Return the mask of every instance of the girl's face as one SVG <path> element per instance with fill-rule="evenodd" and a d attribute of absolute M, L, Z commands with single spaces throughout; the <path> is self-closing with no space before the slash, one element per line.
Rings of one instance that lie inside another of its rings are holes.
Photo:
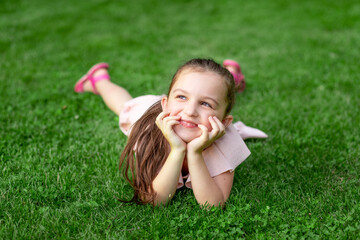
<path fill-rule="evenodd" d="M 197 125 L 200 124 L 205 125 L 210 132 L 212 129 L 209 119 L 210 116 L 216 116 L 226 127 L 232 122 L 232 115 L 225 116 L 225 112 L 227 105 L 226 98 L 227 90 L 224 81 L 217 74 L 210 72 L 199 72 L 184 70 L 180 75 L 174 84 L 167 98 L 165 95 L 162 99 L 162 110 L 170 112 L 170 116 L 180 116 L 179 124 L 174 126 L 173 128 L 176 134 L 185 142 L 189 142 L 201 135 L 202 131 Z"/>

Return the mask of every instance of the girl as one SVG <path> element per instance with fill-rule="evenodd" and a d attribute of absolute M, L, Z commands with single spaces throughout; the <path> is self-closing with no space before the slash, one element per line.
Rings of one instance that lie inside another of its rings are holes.
<path fill-rule="evenodd" d="M 115 113 L 120 116 L 120 128 L 129 138 L 126 146 L 120 157 L 120 168 L 122 167 L 124 176 L 134 189 L 134 194 L 131 201 L 141 204 L 150 203 L 154 205 L 165 204 L 171 200 L 177 189 L 184 185 L 183 178 L 187 179 L 185 185 L 193 190 L 196 200 L 200 205 L 223 206 L 228 198 L 232 187 L 235 168 L 251 154 L 240 135 L 231 123 L 233 119 L 230 113 L 235 97 L 235 90 L 244 91 L 245 84 L 239 65 L 233 61 L 224 61 L 224 66 L 231 70 L 232 74 L 226 69 L 212 60 L 204 59 L 192 59 L 180 67 L 175 74 L 169 88 L 168 94 L 163 96 L 148 95 L 134 98 L 123 88 L 111 82 L 107 70 L 109 66 L 105 63 L 97 64 L 83 77 L 75 85 L 75 92 L 86 92 L 90 91 L 101 96 L 108 107 Z"/>

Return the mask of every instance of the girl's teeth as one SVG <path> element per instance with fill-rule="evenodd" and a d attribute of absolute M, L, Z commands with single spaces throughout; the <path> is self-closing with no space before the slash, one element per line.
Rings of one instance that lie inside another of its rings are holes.
<path fill-rule="evenodd" d="M 182 124 L 187 127 L 196 127 L 197 125 L 196 124 L 184 121 L 182 121 Z"/>

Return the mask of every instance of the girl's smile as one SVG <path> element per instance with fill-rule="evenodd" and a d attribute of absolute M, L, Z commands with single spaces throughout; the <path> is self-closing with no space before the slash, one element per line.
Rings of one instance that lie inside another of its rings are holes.
<path fill-rule="evenodd" d="M 198 126 L 197 124 L 190 121 L 185 120 L 181 119 L 179 121 L 182 126 L 186 128 L 194 128 Z"/>
<path fill-rule="evenodd" d="M 174 126 L 173 128 L 175 132 L 183 141 L 188 142 L 200 136 L 203 131 L 197 126 L 201 124 L 207 127 L 209 131 L 213 130 L 209 121 L 209 117 L 214 116 L 221 120 L 223 120 L 225 116 L 225 112 L 227 104 L 226 99 L 226 87 L 222 79 L 217 74 L 210 72 L 197 72 L 189 70 L 181 73 L 171 89 L 168 97 L 163 97 L 162 102 L 163 111 L 168 111 L 170 116 L 180 116 L 179 124 Z"/>

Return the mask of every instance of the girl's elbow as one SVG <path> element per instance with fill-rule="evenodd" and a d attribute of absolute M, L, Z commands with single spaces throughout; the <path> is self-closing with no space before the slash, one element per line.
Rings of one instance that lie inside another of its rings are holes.
<path fill-rule="evenodd" d="M 156 196 L 153 203 L 154 206 L 159 206 L 163 205 L 162 206 L 166 205 L 170 202 L 173 197 L 174 194 L 168 194 L 170 195 L 162 194 L 156 194 Z"/>

